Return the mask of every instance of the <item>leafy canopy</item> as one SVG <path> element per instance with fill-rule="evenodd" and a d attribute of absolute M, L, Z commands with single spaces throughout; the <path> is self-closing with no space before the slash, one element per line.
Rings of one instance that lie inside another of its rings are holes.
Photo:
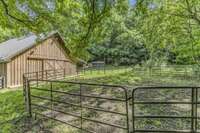
<path fill-rule="evenodd" d="M 112 62 L 123 63 L 140 62 L 144 60 L 150 60 L 150 62 L 155 62 L 164 60 L 173 63 L 199 63 L 200 55 L 200 0 L 137 0 L 135 5 L 130 5 L 129 0 L 27 0 L 0 0 L 0 30 L 2 34 L 0 36 L 0 41 L 8 39 L 14 36 L 19 36 L 27 34 L 31 31 L 37 34 L 42 33 L 47 33 L 53 30 L 59 31 L 65 39 L 67 47 L 71 50 L 73 55 L 77 56 L 83 59 L 89 59 L 89 55 L 92 55 L 92 60 L 101 59 L 101 60 L 111 58 Z"/>
<path fill-rule="evenodd" d="M 80 56 L 85 55 L 81 51 L 87 46 L 89 38 L 92 36 L 92 33 L 104 17 L 109 15 L 109 11 L 114 3 L 112 0 L 53 0 L 0 0 L 0 30 L 4 30 L 4 34 L 0 36 L 0 41 L 8 39 L 7 35 L 8 31 L 13 33 L 9 37 L 16 36 L 20 36 L 32 32 L 38 34 L 43 33 L 47 33 L 53 30 L 57 30 L 61 33 L 69 47 L 75 55 Z"/>

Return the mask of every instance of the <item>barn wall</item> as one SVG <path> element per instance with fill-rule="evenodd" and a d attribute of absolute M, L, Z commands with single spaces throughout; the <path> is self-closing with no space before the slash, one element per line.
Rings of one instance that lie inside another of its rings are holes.
<path fill-rule="evenodd" d="M 23 81 L 23 73 L 26 73 L 27 71 L 27 64 L 26 60 L 29 54 L 28 50 L 26 53 L 25 51 L 25 53 L 18 56 L 12 59 L 7 65 L 7 86 L 9 87 L 13 87 L 21 85 Z"/>
<path fill-rule="evenodd" d="M 69 59 L 66 53 L 62 47 L 59 43 L 59 42 L 56 38 L 52 37 L 53 38 L 49 38 L 32 48 L 28 50 L 22 54 L 17 56 L 10 61 L 7 65 L 7 70 L 8 68 L 7 75 L 8 80 L 7 82 L 8 86 L 12 87 L 22 85 L 23 81 L 23 74 L 29 72 L 33 72 L 42 71 L 42 61 L 40 60 L 28 60 L 28 57 L 46 58 L 61 59 L 69 60 Z M 54 69 L 47 63 L 53 64 L 54 68 L 58 69 L 65 68 L 66 68 L 69 74 L 73 74 L 76 72 L 76 68 L 75 64 L 67 62 L 61 62 L 49 61 L 45 60 L 44 63 L 44 68 L 45 70 Z"/>
<path fill-rule="evenodd" d="M 0 75 L 6 75 L 6 64 L 4 63 L 0 63 Z"/>
<path fill-rule="evenodd" d="M 5 83 L 7 78 L 7 72 L 6 74 L 7 70 L 7 66 L 6 63 L 0 63 L 0 76 L 5 76 Z"/>

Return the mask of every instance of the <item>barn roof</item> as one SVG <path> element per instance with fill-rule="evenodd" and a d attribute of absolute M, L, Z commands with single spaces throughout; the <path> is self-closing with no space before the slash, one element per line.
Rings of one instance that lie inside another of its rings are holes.
<path fill-rule="evenodd" d="M 53 35 L 59 35 L 61 39 L 62 39 L 58 32 L 53 32 L 45 36 L 44 35 L 40 35 L 38 36 L 33 34 L 25 37 L 17 38 L 6 41 L 2 43 L 0 43 L 0 62 L 4 62 L 9 60 L 10 59 L 32 47 L 37 44 L 38 41 L 41 41 L 46 39 L 52 36 Z"/>

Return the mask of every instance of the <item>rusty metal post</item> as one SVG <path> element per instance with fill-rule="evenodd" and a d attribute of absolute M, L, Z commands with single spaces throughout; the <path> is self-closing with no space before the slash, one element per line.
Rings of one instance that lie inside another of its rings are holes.
<path fill-rule="evenodd" d="M 3 76 L 2 79 L 2 88 L 4 88 L 5 84 L 5 76 Z"/>
<path fill-rule="evenodd" d="M 81 116 L 81 131 L 82 133 L 83 125 L 82 127 L 83 123 L 83 111 L 82 98 L 82 85 L 80 83 L 80 102 Z"/>
<path fill-rule="evenodd" d="M 26 98 L 26 109 L 29 115 L 29 117 L 32 117 L 32 113 L 31 102 L 31 97 L 30 84 L 28 80 L 26 78 L 26 83 L 25 81 L 26 85 L 26 89 L 25 87 L 26 91 L 25 90 L 26 94 L 25 96 Z"/>
<path fill-rule="evenodd" d="M 26 92 L 27 88 L 26 90 L 27 84 L 27 83 L 25 75 L 23 75 L 23 90 L 24 102 L 26 103 L 27 101 L 26 93 L 28 92 Z M 25 104 L 25 109 L 27 109 L 27 105 Z"/>
<path fill-rule="evenodd" d="M 1 79 L 1 83 L 0 81 L 1 85 L 2 90 L 4 87 L 4 78 L 6 77 L 2 76 Z"/>
<path fill-rule="evenodd" d="M 54 79 L 57 79 L 56 74 L 56 69 L 54 69 Z"/>
<path fill-rule="evenodd" d="M 46 69 L 46 81 L 48 78 L 48 71 Z"/>
<path fill-rule="evenodd" d="M 104 68 L 104 75 L 106 73 L 106 69 L 104 64 L 103 70 Z"/>
<path fill-rule="evenodd" d="M 37 88 L 39 85 L 39 80 L 38 82 L 39 78 L 38 72 L 36 72 L 36 76 L 37 82 L 36 80 L 37 84 Z"/>
<path fill-rule="evenodd" d="M 51 81 L 50 83 L 50 95 L 51 109 L 51 117 L 52 119 L 56 116 L 54 116 L 53 107 L 53 86 Z M 53 121 L 51 119 L 51 123 L 53 127 Z"/>
<path fill-rule="evenodd" d="M 185 66 L 184 71 L 184 77 L 186 80 L 188 76 L 187 75 L 187 68 Z"/>
<path fill-rule="evenodd" d="M 192 88 L 192 92 L 191 97 L 192 104 L 191 119 L 191 131 L 195 133 L 195 131 L 196 133 L 198 128 L 197 127 L 198 124 L 197 119 L 197 106 L 198 96 L 198 92 L 197 88 Z"/>
<path fill-rule="evenodd" d="M 63 77 L 64 79 L 66 75 L 66 71 L 64 67 L 63 72 Z"/>
<path fill-rule="evenodd" d="M 132 127 L 133 131 L 131 132 L 135 133 L 135 90 L 133 88 L 132 93 Z"/>

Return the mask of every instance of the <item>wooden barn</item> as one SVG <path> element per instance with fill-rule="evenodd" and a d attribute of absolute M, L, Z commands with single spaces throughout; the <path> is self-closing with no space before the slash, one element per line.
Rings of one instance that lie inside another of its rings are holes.
<path fill-rule="evenodd" d="M 76 73 L 76 65 L 74 61 L 70 58 L 69 54 L 69 50 L 65 47 L 64 42 L 62 38 L 59 33 L 55 32 L 45 36 L 44 35 L 39 37 L 35 35 L 28 35 L 30 36 L 14 39 L 9 40 L 0 44 L 0 77 L 3 76 L 5 77 L 5 87 L 14 87 L 22 85 L 23 81 L 23 74 L 26 73 L 43 71 L 52 70 L 64 69 L 66 74 L 72 75 Z"/>

